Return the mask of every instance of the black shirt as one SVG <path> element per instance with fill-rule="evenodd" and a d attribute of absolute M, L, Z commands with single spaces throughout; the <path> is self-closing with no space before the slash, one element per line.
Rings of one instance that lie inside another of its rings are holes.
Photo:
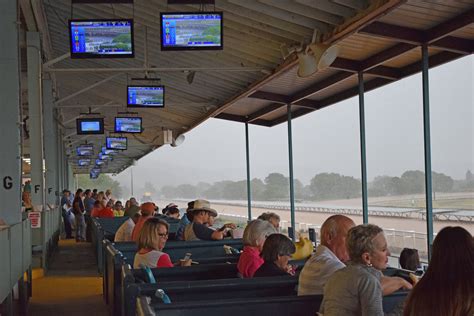
<path fill-rule="evenodd" d="M 255 271 L 254 277 L 260 277 L 281 276 L 285 276 L 283 275 L 289 276 L 290 274 L 278 267 L 274 262 L 269 262 L 265 261 L 256 272 Z"/>

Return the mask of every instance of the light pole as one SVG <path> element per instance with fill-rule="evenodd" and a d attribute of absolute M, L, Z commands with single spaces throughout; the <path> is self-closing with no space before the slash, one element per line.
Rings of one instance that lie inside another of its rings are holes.
<path fill-rule="evenodd" d="M 130 168 L 131 174 L 130 172 L 131 176 L 131 195 L 133 198 L 134 194 L 133 181 L 133 166 L 131 166 Z"/>

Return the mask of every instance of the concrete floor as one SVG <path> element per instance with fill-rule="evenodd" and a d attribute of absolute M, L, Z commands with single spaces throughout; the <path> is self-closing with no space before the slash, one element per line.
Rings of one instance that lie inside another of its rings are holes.
<path fill-rule="evenodd" d="M 102 280 L 97 271 L 97 267 L 92 248 L 90 243 L 76 243 L 73 239 L 60 241 L 58 249 L 53 255 L 49 268 L 45 276 L 33 280 L 33 294 L 29 304 L 28 315 L 37 316 L 48 315 L 66 315 L 70 316 L 83 315 L 93 316 L 98 315 L 107 315 L 107 309 L 102 297 Z"/>

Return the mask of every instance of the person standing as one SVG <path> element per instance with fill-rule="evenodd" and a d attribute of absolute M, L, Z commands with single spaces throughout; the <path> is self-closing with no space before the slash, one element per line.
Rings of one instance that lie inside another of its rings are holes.
<path fill-rule="evenodd" d="M 96 200 L 92 198 L 92 192 L 90 189 L 86 189 L 84 193 L 84 204 L 85 212 L 84 217 L 86 225 L 86 239 L 87 241 L 91 241 L 92 226 L 91 213 L 94 206 L 95 201 Z"/>
<path fill-rule="evenodd" d="M 83 190 L 79 188 L 76 192 L 75 197 L 73 203 L 73 212 L 75 216 L 76 232 L 76 242 L 85 241 L 86 241 L 85 231 L 86 229 L 86 225 L 84 217 L 85 207 L 84 209 L 83 196 Z"/>
<path fill-rule="evenodd" d="M 63 195 L 60 202 L 61 206 L 62 214 L 64 225 L 64 230 L 66 234 L 66 239 L 70 239 L 73 238 L 72 235 L 72 228 L 70 220 L 71 207 L 72 205 L 70 198 L 70 191 L 66 189 L 64 190 L 63 191 Z"/>

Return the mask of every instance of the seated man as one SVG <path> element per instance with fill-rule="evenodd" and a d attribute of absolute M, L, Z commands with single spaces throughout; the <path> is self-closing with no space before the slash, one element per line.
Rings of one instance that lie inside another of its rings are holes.
<path fill-rule="evenodd" d="M 315 252 L 306 262 L 299 276 L 298 291 L 298 295 L 322 295 L 325 284 L 334 272 L 345 267 L 345 262 L 349 261 L 349 255 L 346 246 L 346 239 L 348 231 L 356 225 L 351 219 L 343 215 L 333 215 L 326 220 L 321 227 L 320 234 L 321 244 L 316 248 Z M 382 287 L 383 295 L 388 295 L 405 286 L 407 282 L 403 279 L 399 277 L 390 277 L 382 276 L 380 282 Z"/>
<path fill-rule="evenodd" d="M 224 238 L 224 230 L 227 228 L 231 228 L 233 224 L 228 224 L 224 225 L 221 229 L 217 230 L 212 230 L 204 224 L 208 223 L 210 214 L 216 218 L 217 213 L 214 209 L 210 208 L 210 203 L 205 200 L 195 200 L 194 203 L 194 208 L 190 210 L 193 216 L 193 221 L 186 226 L 184 233 L 184 241 L 199 240 L 220 240 Z"/>
<path fill-rule="evenodd" d="M 350 228 L 354 227 L 355 223 L 348 217 L 341 215 L 333 215 L 326 220 L 321 227 L 320 234 L 321 243 L 316 249 L 315 253 L 309 258 L 305 264 L 299 277 L 298 290 L 298 295 L 322 295 L 324 286 L 331 275 L 336 271 L 345 267 L 344 262 L 350 259 L 347 251 L 345 242 L 347 234 Z"/>
<path fill-rule="evenodd" d="M 191 211 L 194 207 L 194 201 L 190 201 L 189 203 L 188 201 L 188 206 L 185 213 L 182 217 L 179 223 L 176 235 L 176 240 L 184 240 L 184 233 L 186 226 L 192 222 L 192 213 Z"/>

